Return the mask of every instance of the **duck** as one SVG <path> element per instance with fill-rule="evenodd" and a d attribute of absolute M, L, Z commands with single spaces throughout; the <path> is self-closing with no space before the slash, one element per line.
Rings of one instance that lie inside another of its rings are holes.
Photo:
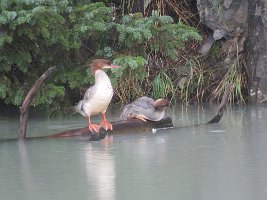
<path fill-rule="evenodd" d="M 88 117 L 88 129 L 92 132 L 99 133 L 100 128 L 102 127 L 106 130 L 112 130 L 113 128 L 112 124 L 107 121 L 106 116 L 106 111 L 109 105 L 114 93 L 112 85 L 110 80 L 108 76 L 103 69 L 114 68 L 118 68 L 121 66 L 113 65 L 111 61 L 106 59 L 93 59 L 90 65 L 91 67 L 91 72 L 95 78 L 95 84 L 87 89 L 82 100 L 78 102 L 78 104 L 74 107 L 75 111 L 79 113 L 85 117 Z M 102 113 L 102 120 L 99 124 L 95 124 L 91 122 L 91 117 Z"/>
<path fill-rule="evenodd" d="M 164 99 L 159 99 L 155 100 L 149 97 L 145 96 L 139 98 L 133 102 L 129 104 L 124 107 L 120 116 L 120 120 L 124 120 L 133 119 L 131 118 L 139 119 L 145 122 L 147 122 L 147 120 L 154 121 L 160 121 L 164 116 L 165 118 L 165 113 L 166 107 L 170 104 L 168 100 Z"/>

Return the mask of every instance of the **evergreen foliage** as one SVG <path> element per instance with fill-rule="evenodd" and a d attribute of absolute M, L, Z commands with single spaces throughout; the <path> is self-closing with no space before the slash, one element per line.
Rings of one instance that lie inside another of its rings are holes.
<path fill-rule="evenodd" d="M 146 56 L 150 52 L 161 54 L 165 59 L 169 58 L 173 60 L 178 58 L 177 54 L 177 50 L 184 48 L 184 43 L 190 39 L 194 39 L 198 40 L 202 37 L 196 32 L 198 31 L 194 28 L 186 25 L 181 22 L 174 23 L 173 19 L 169 16 L 159 16 L 156 11 L 151 13 L 153 14 L 149 17 L 143 17 L 138 13 L 131 16 L 127 15 L 122 18 L 122 23 L 116 25 L 117 30 L 119 35 L 118 38 L 118 42 L 121 49 L 126 49 L 131 51 L 130 54 L 136 54 Z"/>
<path fill-rule="evenodd" d="M 119 82 L 122 86 L 117 88 L 117 94 L 120 95 L 120 101 L 125 102 L 129 102 L 142 95 L 150 95 L 156 98 L 166 98 L 170 95 L 171 99 L 174 95 L 174 89 L 172 81 L 162 69 L 155 66 L 152 69 L 146 68 L 147 62 L 139 62 L 140 64 L 133 65 L 132 62 L 134 57 L 138 56 L 145 61 L 148 56 L 152 54 L 165 60 L 176 61 L 180 58 L 179 51 L 185 47 L 184 43 L 192 39 L 199 40 L 201 37 L 195 28 L 186 25 L 181 22 L 175 23 L 170 16 L 159 16 L 156 12 L 152 12 L 152 15 L 148 17 L 144 17 L 139 13 L 123 16 L 121 23 L 115 24 L 118 36 L 118 40 L 116 48 L 120 54 L 118 55 L 124 57 L 120 61 L 121 65 L 125 67 L 126 65 L 126 73 L 123 73 L 120 79 L 128 80 Z M 130 87 L 132 88 L 131 93 L 124 88 Z"/>
<path fill-rule="evenodd" d="M 82 95 L 87 87 L 95 82 L 90 72 L 87 63 L 96 56 L 110 59 L 124 67 L 111 74 L 113 84 L 117 83 L 117 96 L 120 100 L 128 101 L 144 93 L 144 89 L 152 94 L 152 84 L 146 58 L 152 53 L 166 59 L 177 60 L 179 49 L 184 48 L 184 43 L 190 39 L 201 39 L 196 29 L 180 23 L 174 23 L 170 16 L 160 16 L 155 12 L 149 17 L 144 17 L 139 13 L 132 15 L 125 15 L 118 21 L 112 21 L 112 10 L 101 2 L 93 3 L 83 0 L 76 1 L 72 0 L 2 0 L 0 4 L 0 100 L 7 104 L 20 105 L 29 89 L 34 82 L 49 66 L 56 65 L 59 69 L 57 74 L 46 83 L 37 94 L 33 102 L 33 106 L 38 106 L 55 111 L 60 110 L 64 107 L 70 108 Z M 134 91 L 130 94 L 128 89 L 132 84 L 139 84 L 142 91 Z"/>
<path fill-rule="evenodd" d="M 78 67 L 84 64 L 91 55 L 81 55 L 81 48 L 84 41 L 89 39 L 95 35 L 106 31 L 106 23 L 110 18 L 110 9 L 102 3 L 85 3 L 75 4 L 76 1 L 60 0 L 35 1 L 27 0 L 13 0 L 9 1 L 1 1 L 0 28 L 0 99 L 3 99 L 6 104 L 20 105 L 23 99 L 33 82 L 49 67 L 56 64 L 60 69 L 54 80 L 52 80 L 44 86 L 34 100 L 33 105 L 37 106 L 41 104 L 47 106 L 53 103 L 53 101 L 60 101 L 60 97 L 65 97 L 65 87 L 75 88 L 81 85 L 79 82 L 86 83 L 90 82 L 86 78 L 86 73 L 79 71 Z"/>

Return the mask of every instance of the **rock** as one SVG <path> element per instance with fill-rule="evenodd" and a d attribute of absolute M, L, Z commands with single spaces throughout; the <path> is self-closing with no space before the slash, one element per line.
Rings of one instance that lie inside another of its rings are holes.
<path fill-rule="evenodd" d="M 219 40 L 223 38 L 227 40 L 232 38 L 236 38 L 236 41 L 243 41 L 242 37 L 246 37 L 247 22 L 248 2 L 247 0 L 226 0 L 222 1 L 216 0 L 197 0 L 197 5 L 201 22 L 210 28 L 213 32 L 213 36 L 215 40 Z M 243 46 L 238 48 L 239 50 L 244 49 Z M 243 45 L 243 42 L 236 44 Z M 227 53 L 227 49 L 225 53 Z"/>
<path fill-rule="evenodd" d="M 214 30 L 213 36 L 214 40 L 218 40 L 224 38 L 226 38 L 228 34 L 228 32 L 224 30 L 223 30 L 218 29 Z"/>
<path fill-rule="evenodd" d="M 215 41 L 213 36 L 211 35 L 209 35 L 202 43 L 198 49 L 198 53 L 203 54 L 204 54 L 208 53 Z"/>
<path fill-rule="evenodd" d="M 233 1 L 234 0 L 224 0 L 223 5 L 226 9 L 229 9 Z"/>
<path fill-rule="evenodd" d="M 246 0 L 197 0 L 197 5 L 201 22 L 213 31 L 214 40 L 220 40 L 222 45 L 222 51 L 226 56 L 225 63 L 231 63 L 230 58 L 244 51 L 246 54 L 245 58 L 246 62 L 247 73 L 249 77 L 250 95 L 252 101 L 260 103 L 267 103 L 267 24 L 267 1 L 265 0 L 250 1 Z M 210 49 L 202 47 L 199 48 L 204 48 L 203 53 Z M 210 43 L 203 42 L 204 46 Z"/>
<path fill-rule="evenodd" d="M 248 37 L 246 43 L 246 65 L 249 76 L 249 81 L 251 86 L 250 93 L 251 100 L 258 103 L 262 103 L 267 102 L 267 64 L 266 66 L 267 60 L 267 25 L 266 21 L 267 17 L 267 10 L 265 9 L 267 6 L 267 1 L 263 0 L 256 1 L 249 1 L 249 5 L 250 11 L 249 9 L 248 32 Z"/>

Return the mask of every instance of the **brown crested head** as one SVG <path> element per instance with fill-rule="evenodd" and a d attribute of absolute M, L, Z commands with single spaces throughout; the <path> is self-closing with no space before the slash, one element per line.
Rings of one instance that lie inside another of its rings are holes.
<path fill-rule="evenodd" d="M 94 75 L 96 71 L 97 70 L 101 70 L 107 68 L 117 68 L 120 66 L 113 65 L 111 61 L 106 59 L 95 59 L 91 62 L 90 67 L 91 65 L 91 71 Z"/>
<path fill-rule="evenodd" d="M 90 67 L 91 65 L 91 71 L 94 75 L 96 70 L 100 70 L 103 69 L 104 66 L 110 66 L 112 64 L 111 61 L 104 59 L 95 59 L 91 62 Z"/>
<path fill-rule="evenodd" d="M 153 105 L 155 109 L 162 109 L 167 107 L 168 105 L 169 107 L 169 103 L 170 104 L 168 100 L 164 99 L 157 99 L 154 103 L 154 105 Z"/>

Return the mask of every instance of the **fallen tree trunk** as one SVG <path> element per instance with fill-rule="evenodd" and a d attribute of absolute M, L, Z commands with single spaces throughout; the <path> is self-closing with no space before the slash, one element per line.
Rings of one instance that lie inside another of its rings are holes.
<path fill-rule="evenodd" d="M 88 128 L 88 127 L 71 130 L 66 131 L 54 134 L 45 137 L 54 138 L 66 137 L 81 136 L 88 136 L 90 141 L 97 141 L 102 139 L 108 134 L 128 133 L 126 132 L 129 131 L 151 131 L 155 133 L 159 130 L 163 130 L 181 128 L 189 127 L 198 126 L 209 124 L 218 123 L 223 115 L 225 107 L 227 103 L 230 93 L 230 85 L 229 83 L 224 94 L 221 102 L 217 111 L 217 113 L 209 122 L 201 124 L 195 124 L 187 126 L 181 127 L 173 127 L 172 119 L 168 117 L 164 118 L 161 120 L 156 122 L 154 121 L 150 121 L 144 122 L 140 120 L 136 119 L 131 119 L 118 121 L 112 123 L 113 127 L 113 130 L 109 130 L 107 131 L 102 128 L 100 130 L 99 134 L 95 134 L 91 132 Z"/>
<path fill-rule="evenodd" d="M 173 127 L 172 119 L 169 117 L 163 118 L 162 120 L 158 121 L 149 121 L 145 122 L 138 119 L 133 119 L 123 120 L 115 122 L 112 122 L 113 128 L 113 130 L 110 130 L 106 131 L 105 129 L 101 128 L 99 134 L 93 133 L 87 127 L 69 130 L 62 132 L 46 136 L 42 136 L 41 138 L 60 138 L 67 137 L 84 136 L 89 137 L 89 141 L 98 141 L 104 138 L 107 134 L 110 135 L 131 132 L 135 131 L 133 132 L 147 131 L 155 133 L 159 130 L 163 130 L 189 127 L 198 126 L 215 123 L 218 123 L 223 115 L 224 109 L 227 103 L 228 98 L 230 93 L 230 83 L 226 89 L 226 90 L 216 114 L 216 116 L 212 118 L 209 122 L 201 124 L 195 124 L 187 126 L 179 127 Z"/>
<path fill-rule="evenodd" d="M 126 133 L 130 131 L 150 131 L 153 129 L 151 128 L 156 128 L 173 127 L 172 119 L 168 117 L 166 117 L 159 121 L 150 121 L 144 122 L 140 120 L 136 119 L 131 119 L 118 121 L 116 122 L 112 122 L 113 128 L 113 130 L 110 130 L 106 131 L 105 129 L 101 128 L 99 134 L 92 133 L 87 127 L 70 130 L 54 134 L 45 137 L 53 138 L 66 137 L 82 136 L 86 136 L 90 137 L 89 140 L 94 141 L 100 140 L 104 138 L 106 134 L 110 135 L 113 134 Z"/>

